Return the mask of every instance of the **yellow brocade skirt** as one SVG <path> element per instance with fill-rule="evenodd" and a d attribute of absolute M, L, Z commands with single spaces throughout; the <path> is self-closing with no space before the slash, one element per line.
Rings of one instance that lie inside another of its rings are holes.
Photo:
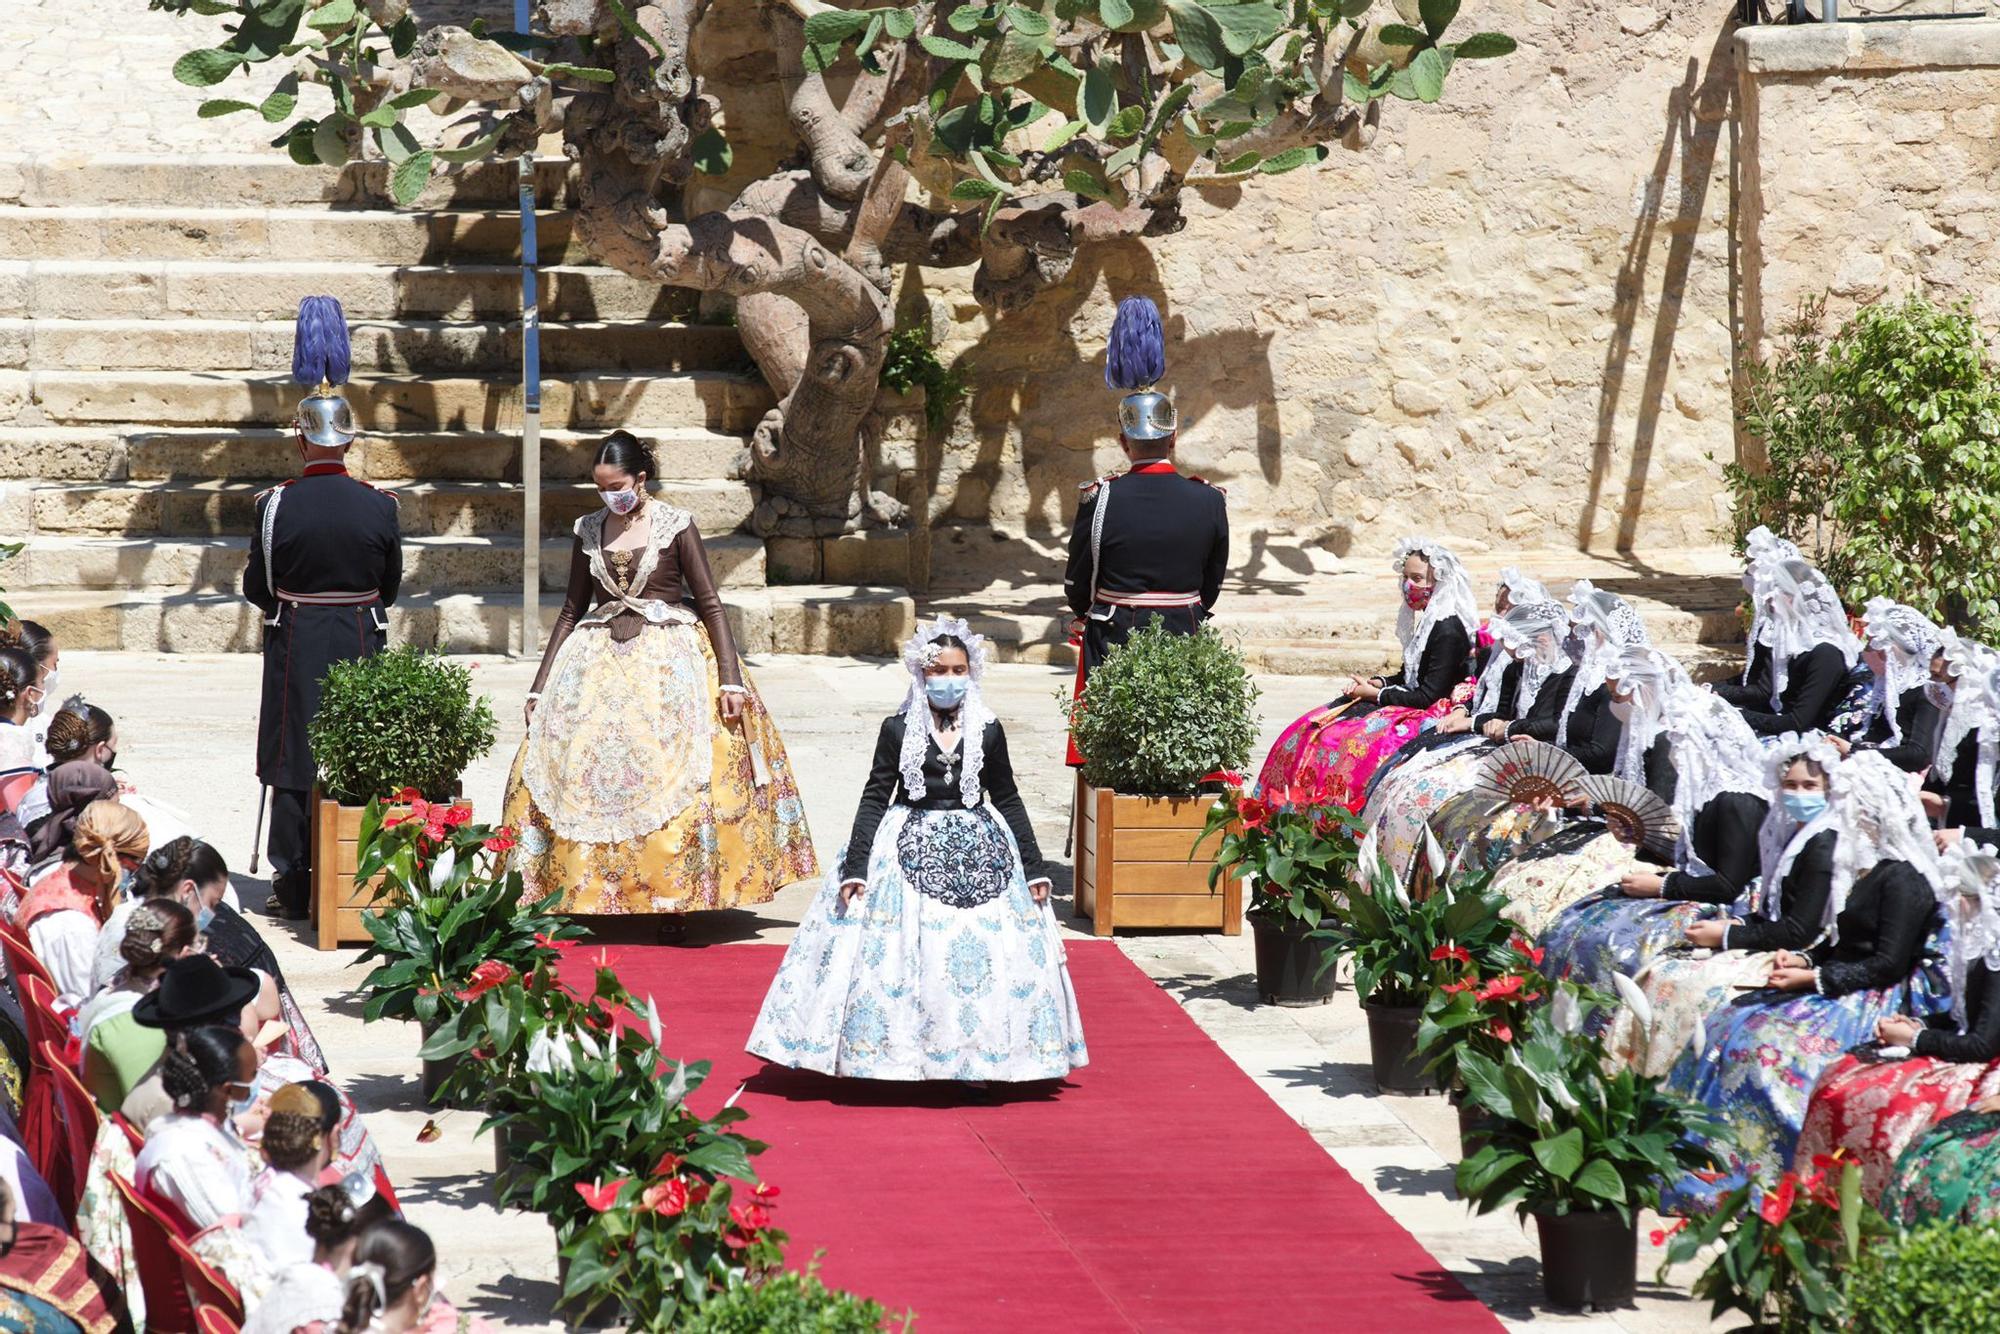
<path fill-rule="evenodd" d="M 503 817 L 521 839 L 516 854 L 530 900 L 578 914 L 654 913 L 741 907 L 767 902 L 785 885 L 816 876 L 817 865 L 803 807 L 779 732 L 746 673 L 745 709 L 737 724 L 723 722 L 718 703 L 719 679 L 709 635 L 700 624 L 648 625 L 621 644 L 603 626 L 579 625 L 559 649 L 509 779 Z"/>

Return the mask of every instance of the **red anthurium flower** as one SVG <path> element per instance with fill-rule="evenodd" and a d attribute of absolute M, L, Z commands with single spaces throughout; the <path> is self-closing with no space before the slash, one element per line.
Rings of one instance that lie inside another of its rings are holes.
<path fill-rule="evenodd" d="M 1495 1038 L 1503 1043 L 1511 1043 L 1514 1034 L 1510 1026 L 1502 1022 L 1497 1021 L 1488 1026 L 1488 1032 Z"/>
<path fill-rule="evenodd" d="M 1782 1224 L 1790 1213 L 1797 1193 L 1798 1179 L 1794 1174 L 1787 1172 L 1776 1189 L 1766 1193 L 1758 1211 L 1765 1222 L 1774 1227 Z"/>
<path fill-rule="evenodd" d="M 420 793 L 412 786 L 406 786 L 398 791 L 393 798 L 396 803 L 407 805 L 412 804 L 421 799 Z"/>
<path fill-rule="evenodd" d="M 693 1184 L 688 1192 L 691 1203 L 705 1203 L 712 1191 L 712 1186 L 707 1182 Z"/>
<path fill-rule="evenodd" d="M 600 1213 L 608 1211 L 615 1206 L 618 1196 L 624 1185 L 628 1183 L 629 1178 L 620 1178 L 601 1186 L 580 1182 L 574 1187 L 587 1205 L 593 1210 Z"/>
<path fill-rule="evenodd" d="M 1432 950 L 1429 957 L 1433 961 L 1452 959 L 1462 963 L 1468 963 L 1472 960 L 1469 951 L 1460 946 L 1454 945 L 1440 945 Z"/>
<path fill-rule="evenodd" d="M 759 1204 L 769 1206 L 781 1193 L 780 1189 L 774 1185 L 762 1183 L 753 1188 L 751 1193 L 755 1201 Z"/>
<path fill-rule="evenodd" d="M 1689 1219 L 1680 1218 L 1664 1229 L 1652 1229 L 1650 1236 L 1651 1244 L 1655 1246 L 1663 1245 L 1666 1241 L 1687 1227 Z"/>
<path fill-rule="evenodd" d="M 724 1235 L 722 1239 L 725 1245 L 733 1249 L 745 1249 L 755 1241 L 753 1237 L 744 1235 L 732 1229 Z"/>
<path fill-rule="evenodd" d="M 392 828 L 404 823 L 404 817 L 399 815 L 392 815 L 384 816 L 382 823 L 383 828 Z"/>
<path fill-rule="evenodd" d="M 1238 817 L 1247 829 L 1261 829 L 1267 826 L 1271 815 L 1271 808 L 1259 799 L 1246 796 L 1238 803 L 1237 810 Z"/>
<path fill-rule="evenodd" d="M 652 1170 L 652 1176 L 657 1177 L 671 1177 L 677 1175 L 683 1160 L 679 1155 L 668 1152 L 663 1154 Z"/>
<path fill-rule="evenodd" d="M 1517 952 L 1526 957 L 1536 966 L 1540 966 L 1545 956 L 1545 951 L 1535 946 L 1525 938 L 1520 936 L 1515 936 L 1510 943 Z"/>
<path fill-rule="evenodd" d="M 411 795 L 408 804 L 410 808 L 410 818 L 419 821 L 428 821 L 431 817 L 433 809 L 432 805 L 416 794 L 414 789 L 406 789 Z"/>
<path fill-rule="evenodd" d="M 1482 1002 L 1498 999 L 1514 998 L 1521 990 L 1525 981 L 1520 975 L 1506 975 L 1492 980 L 1483 985 L 1476 994 L 1475 999 Z"/>
<path fill-rule="evenodd" d="M 458 1000 L 470 1001 L 514 978 L 515 973 L 511 966 L 499 960 L 486 960 L 473 969 L 468 987 L 454 993 Z"/>
<path fill-rule="evenodd" d="M 769 1211 L 761 1205 L 755 1203 L 748 1205 L 732 1204 L 730 1211 L 731 1218 L 743 1232 L 753 1233 L 769 1227 L 772 1221 Z"/>
<path fill-rule="evenodd" d="M 434 841 L 442 840 L 447 832 L 447 827 L 441 819 L 433 819 L 425 822 L 424 832 L 426 837 Z"/>
<path fill-rule="evenodd" d="M 1470 990 L 1474 987 L 1475 983 L 1469 979 L 1443 985 L 1440 989 L 1443 994 L 1451 995 Z"/>
<path fill-rule="evenodd" d="M 689 1202 L 689 1193 L 685 1182 L 676 1179 L 651 1185 L 642 1193 L 641 1203 L 644 1208 L 662 1216 L 671 1217 L 683 1213 Z"/>
<path fill-rule="evenodd" d="M 471 807 L 464 803 L 456 803 L 447 808 L 442 815 L 443 822 L 448 826 L 455 827 L 469 823 L 472 815 Z"/>
<path fill-rule="evenodd" d="M 483 845 L 488 852 L 503 853 L 509 851 L 518 845 L 518 839 L 511 826 L 504 826 L 485 840 Z"/>

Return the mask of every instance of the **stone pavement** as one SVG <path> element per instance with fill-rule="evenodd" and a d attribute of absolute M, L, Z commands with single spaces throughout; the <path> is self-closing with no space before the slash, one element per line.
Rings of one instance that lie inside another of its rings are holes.
<path fill-rule="evenodd" d="M 1443 1100 L 1376 1096 L 1368 1075 L 1365 1026 L 1350 988 L 1323 1009 L 1283 1010 L 1259 1006 L 1251 984 L 1251 935 L 1233 937 L 1160 932 L 1119 938 L 1121 947 L 1183 1005 L 1200 1026 L 1446 1266 L 1515 1328 L 1554 1326 L 1648 1334 L 1710 1327 L 1701 1306 L 1684 1295 L 1691 1272 L 1677 1274 L 1672 1288 L 1646 1287 L 1637 1309 L 1599 1317 L 1557 1316 L 1540 1308 L 1535 1241 L 1505 1214 L 1476 1219 L 1448 1192 L 1457 1156 L 1455 1119 Z M 437 1239 L 451 1297 L 513 1329 L 549 1328 L 555 1269 L 552 1235 L 538 1217 L 494 1210 L 486 1186 L 493 1157 L 472 1113 L 439 1113 L 440 1139 L 420 1144 L 417 1134 L 431 1118 L 417 1099 L 417 1035 L 405 1025 L 364 1025 L 353 990 L 363 975 L 349 966 L 357 950 L 320 955 L 289 929 L 260 920 L 306 1008 L 337 1075 L 364 1111 L 412 1217 Z M 257 698 L 257 658 L 66 653 L 64 680 L 119 719 L 121 766 L 141 790 L 184 806 L 231 864 L 247 907 L 262 901 L 264 885 L 246 874 L 257 796 L 251 765 Z M 901 669 L 881 661 L 776 656 L 752 661 L 754 676 L 782 727 L 823 857 L 841 842 L 871 755 L 875 723 L 901 700 Z M 988 677 L 987 699 L 1008 723 L 1023 787 L 1045 849 L 1062 849 L 1071 790 L 1053 698 L 1066 674 L 1043 666 L 1000 666 Z M 528 663 L 482 659 L 476 675 L 500 719 L 500 745 L 467 776 L 466 789 L 481 814 L 494 811 L 522 727 L 518 709 L 533 670 Z M 690 934 L 700 944 L 788 938 L 813 889 L 800 884 L 759 910 L 699 916 Z M 1263 745 L 1326 690 L 1309 678 L 1263 678 Z M 1058 895 L 1067 897 L 1067 867 L 1058 867 Z"/>

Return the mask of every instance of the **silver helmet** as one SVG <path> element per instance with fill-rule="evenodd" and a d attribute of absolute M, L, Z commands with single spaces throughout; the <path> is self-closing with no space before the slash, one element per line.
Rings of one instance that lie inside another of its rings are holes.
<path fill-rule="evenodd" d="M 300 401 L 294 425 L 310 445 L 323 448 L 346 447 L 352 443 L 358 433 L 352 409 L 347 400 L 330 386 L 322 382 L 313 394 Z"/>
<path fill-rule="evenodd" d="M 1173 436 L 1178 428 L 1174 405 L 1166 395 L 1149 389 L 1124 395 L 1119 404 L 1120 431 L 1126 439 L 1134 441 L 1155 441 Z"/>

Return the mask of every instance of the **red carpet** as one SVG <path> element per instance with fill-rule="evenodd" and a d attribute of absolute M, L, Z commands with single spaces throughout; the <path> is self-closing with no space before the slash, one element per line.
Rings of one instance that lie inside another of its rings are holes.
<path fill-rule="evenodd" d="M 919 1331 L 1387 1331 L 1444 1334 L 1501 1327 L 1297 1125 L 1276 1107 L 1170 999 L 1110 942 L 1067 944 L 1092 1061 L 1055 1095 L 968 1105 L 952 1087 L 839 1080 L 770 1066 L 741 1050 L 782 953 L 778 946 L 606 947 L 610 961 L 634 994 L 655 996 L 665 1019 L 669 1054 L 714 1061 L 714 1073 L 693 1102 L 713 1111 L 744 1081 L 745 1132 L 770 1144 L 758 1170 L 783 1191 L 777 1221 L 790 1234 L 793 1265 L 824 1249 L 824 1279 L 917 1315 Z M 599 955 L 595 946 L 572 956 L 579 973 Z"/>

